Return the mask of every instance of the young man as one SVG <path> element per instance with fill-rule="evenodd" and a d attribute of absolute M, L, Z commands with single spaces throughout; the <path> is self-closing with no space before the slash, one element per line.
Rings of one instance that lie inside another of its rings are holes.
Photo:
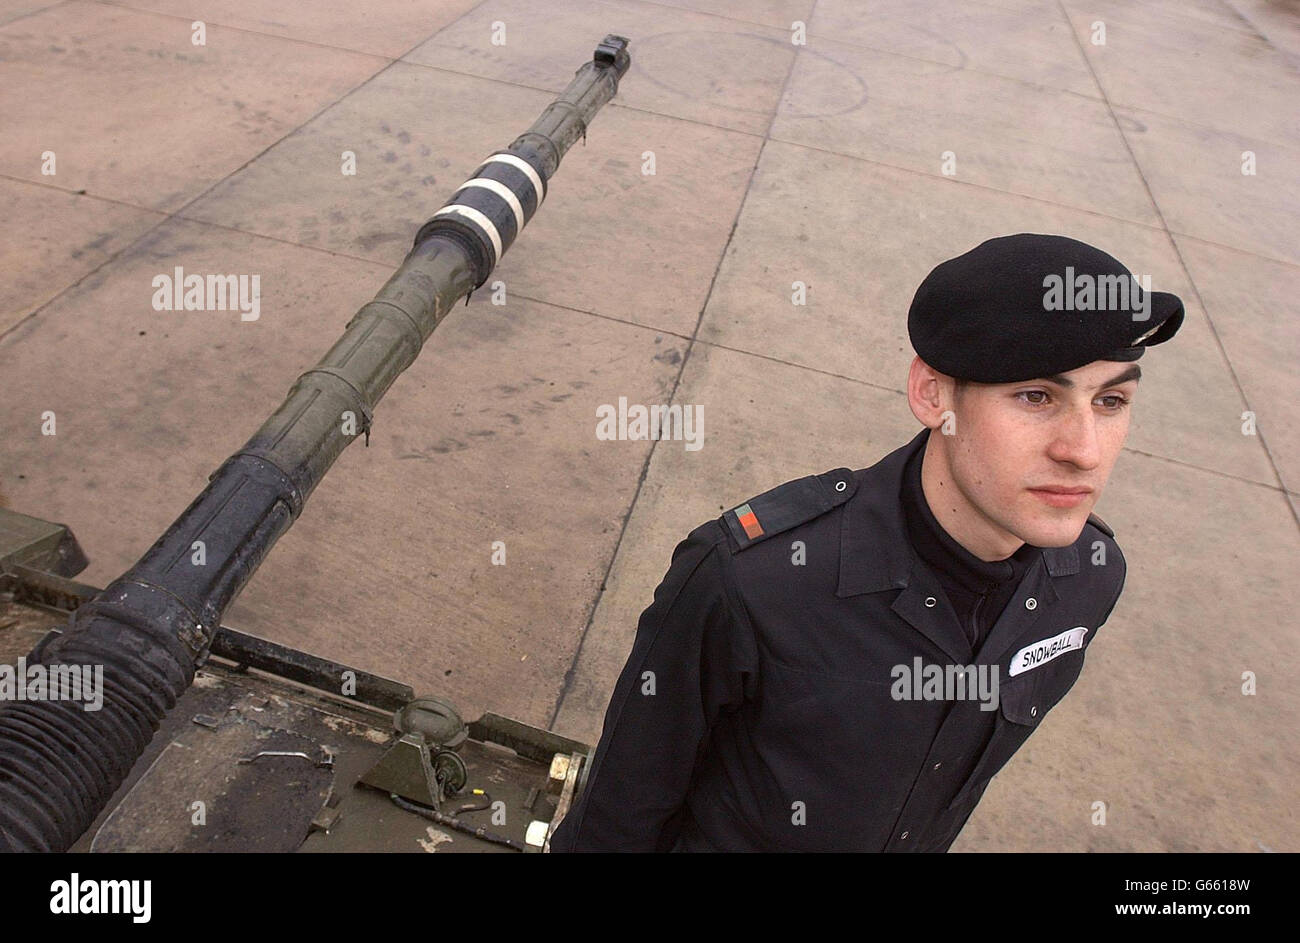
<path fill-rule="evenodd" d="M 789 850 L 946 851 L 991 780 L 1078 678 L 1086 649 L 1115 606 L 1125 581 L 1125 562 L 1108 526 L 1091 514 L 1124 441 L 1145 348 L 1172 338 L 1183 320 L 1183 304 L 1172 294 L 1143 291 L 1119 261 L 1091 246 L 1059 236 L 1021 234 L 991 240 L 935 268 L 920 286 L 908 314 L 915 353 L 908 380 L 909 407 L 925 427 L 912 441 L 866 470 L 840 469 L 786 483 L 695 529 L 675 550 L 670 569 L 640 620 L 633 649 L 616 687 L 583 793 L 551 839 L 551 850 L 768 851 Z"/>

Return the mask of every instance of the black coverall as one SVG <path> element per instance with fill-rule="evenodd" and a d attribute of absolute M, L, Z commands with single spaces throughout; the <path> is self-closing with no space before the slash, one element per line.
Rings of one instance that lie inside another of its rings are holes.
<path fill-rule="evenodd" d="M 736 851 L 944 851 L 951 845 L 993 777 L 1073 684 L 1083 667 L 1084 651 L 1113 609 L 1123 588 L 1126 564 L 1107 526 L 1092 516 L 1074 545 L 1062 548 L 1022 547 L 1011 560 L 994 562 L 1015 576 L 1010 586 L 995 580 L 984 594 L 948 585 L 924 561 L 940 551 L 913 548 L 918 523 L 906 513 L 904 473 L 910 470 L 919 486 L 919 459 L 930 430 L 922 430 L 912 441 L 864 471 L 841 469 L 787 483 L 747 502 L 762 532 L 747 531 L 735 509 L 693 530 L 674 550 L 671 567 L 639 621 L 634 647 L 615 688 L 583 793 L 551 838 L 551 850 Z M 997 708 L 973 695 L 917 699 L 919 688 L 899 682 L 899 670 L 953 665 L 997 668 Z M 973 604 L 983 595 L 1002 610 L 990 627 Z M 968 610 L 964 621 L 948 602 L 951 594 Z"/>

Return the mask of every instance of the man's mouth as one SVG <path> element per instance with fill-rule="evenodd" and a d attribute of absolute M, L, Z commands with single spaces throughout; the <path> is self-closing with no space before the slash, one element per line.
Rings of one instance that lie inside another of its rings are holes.
<path fill-rule="evenodd" d="M 1092 493 L 1092 489 L 1085 486 L 1061 486 L 1052 485 L 1028 489 L 1031 493 L 1050 506 L 1065 508 L 1076 506 L 1084 501 L 1088 495 Z"/>

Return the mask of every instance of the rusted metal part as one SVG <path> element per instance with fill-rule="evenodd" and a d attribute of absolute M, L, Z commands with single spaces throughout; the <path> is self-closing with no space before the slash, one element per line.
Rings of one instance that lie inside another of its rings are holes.
<path fill-rule="evenodd" d="M 558 753 L 553 756 L 549 770 L 548 785 L 548 791 L 558 795 L 562 790 L 568 778 L 571 763 L 570 754 Z"/>
<path fill-rule="evenodd" d="M 88 561 L 70 529 L 65 525 L 36 518 L 0 507 L 0 572 L 18 564 L 66 577 L 74 576 L 88 566 Z"/>
<path fill-rule="evenodd" d="M 414 690 L 408 685 L 245 633 L 222 626 L 215 635 L 210 650 L 211 655 L 245 666 L 272 673 L 278 676 L 342 697 L 347 682 L 347 697 L 384 710 L 396 711 L 415 698 Z"/>
<path fill-rule="evenodd" d="M 576 753 L 569 756 L 567 764 L 564 764 L 564 779 L 555 813 L 548 828 L 546 841 L 543 847 L 543 852 L 550 852 L 550 837 L 568 812 L 577 795 L 579 769 L 584 766 L 587 759 L 586 755 Z M 552 771 L 554 772 L 556 768 L 553 764 Z"/>
<path fill-rule="evenodd" d="M 15 600 L 24 604 L 40 606 L 65 612 L 72 612 L 95 597 L 101 590 L 72 579 L 21 564 L 10 564 L 8 574 Z"/>
<path fill-rule="evenodd" d="M 323 745 L 319 756 L 314 757 L 303 751 L 266 750 L 260 751 L 252 756 L 239 758 L 237 762 L 241 764 L 251 764 L 263 758 L 297 758 L 305 760 L 320 768 L 333 768 L 335 756 L 333 749 Z"/>
<path fill-rule="evenodd" d="M 470 737 L 476 740 L 496 743 L 514 750 L 519 755 L 538 762 L 549 764 L 556 753 L 587 753 L 590 748 L 585 744 L 537 727 L 487 711 L 478 720 L 468 723 Z"/>

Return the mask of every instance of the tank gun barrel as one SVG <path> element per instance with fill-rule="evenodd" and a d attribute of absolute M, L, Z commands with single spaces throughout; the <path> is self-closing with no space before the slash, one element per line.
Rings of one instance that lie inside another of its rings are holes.
<path fill-rule="evenodd" d="M 92 711 L 75 701 L 54 699 L 14 702 L 0 706 L 0 850 L 66 851 L 94 821 L 150 742 L 161 721 L 191 683 L 224 614 L 281 535 L 287 531 L 330 466 L 359 434 L 368 437 L 375 407 L 457 301 L 485 283 L 501 257 L 542 204 L 561 159 L 615 92 L 630 63 L 626 38 L 607 35 L 560 96 L 508 147 L 491 155 L 418 232 L 406 259 L 372 300 L 360 309 L 319 363 L 299 376 L 283 402 L 249 440 L 211 475 L 207 486 L 136 564 L 73 614 L 66 629 L 28 656 L 27 664 L 102 666 L 102 707 Z"/>

